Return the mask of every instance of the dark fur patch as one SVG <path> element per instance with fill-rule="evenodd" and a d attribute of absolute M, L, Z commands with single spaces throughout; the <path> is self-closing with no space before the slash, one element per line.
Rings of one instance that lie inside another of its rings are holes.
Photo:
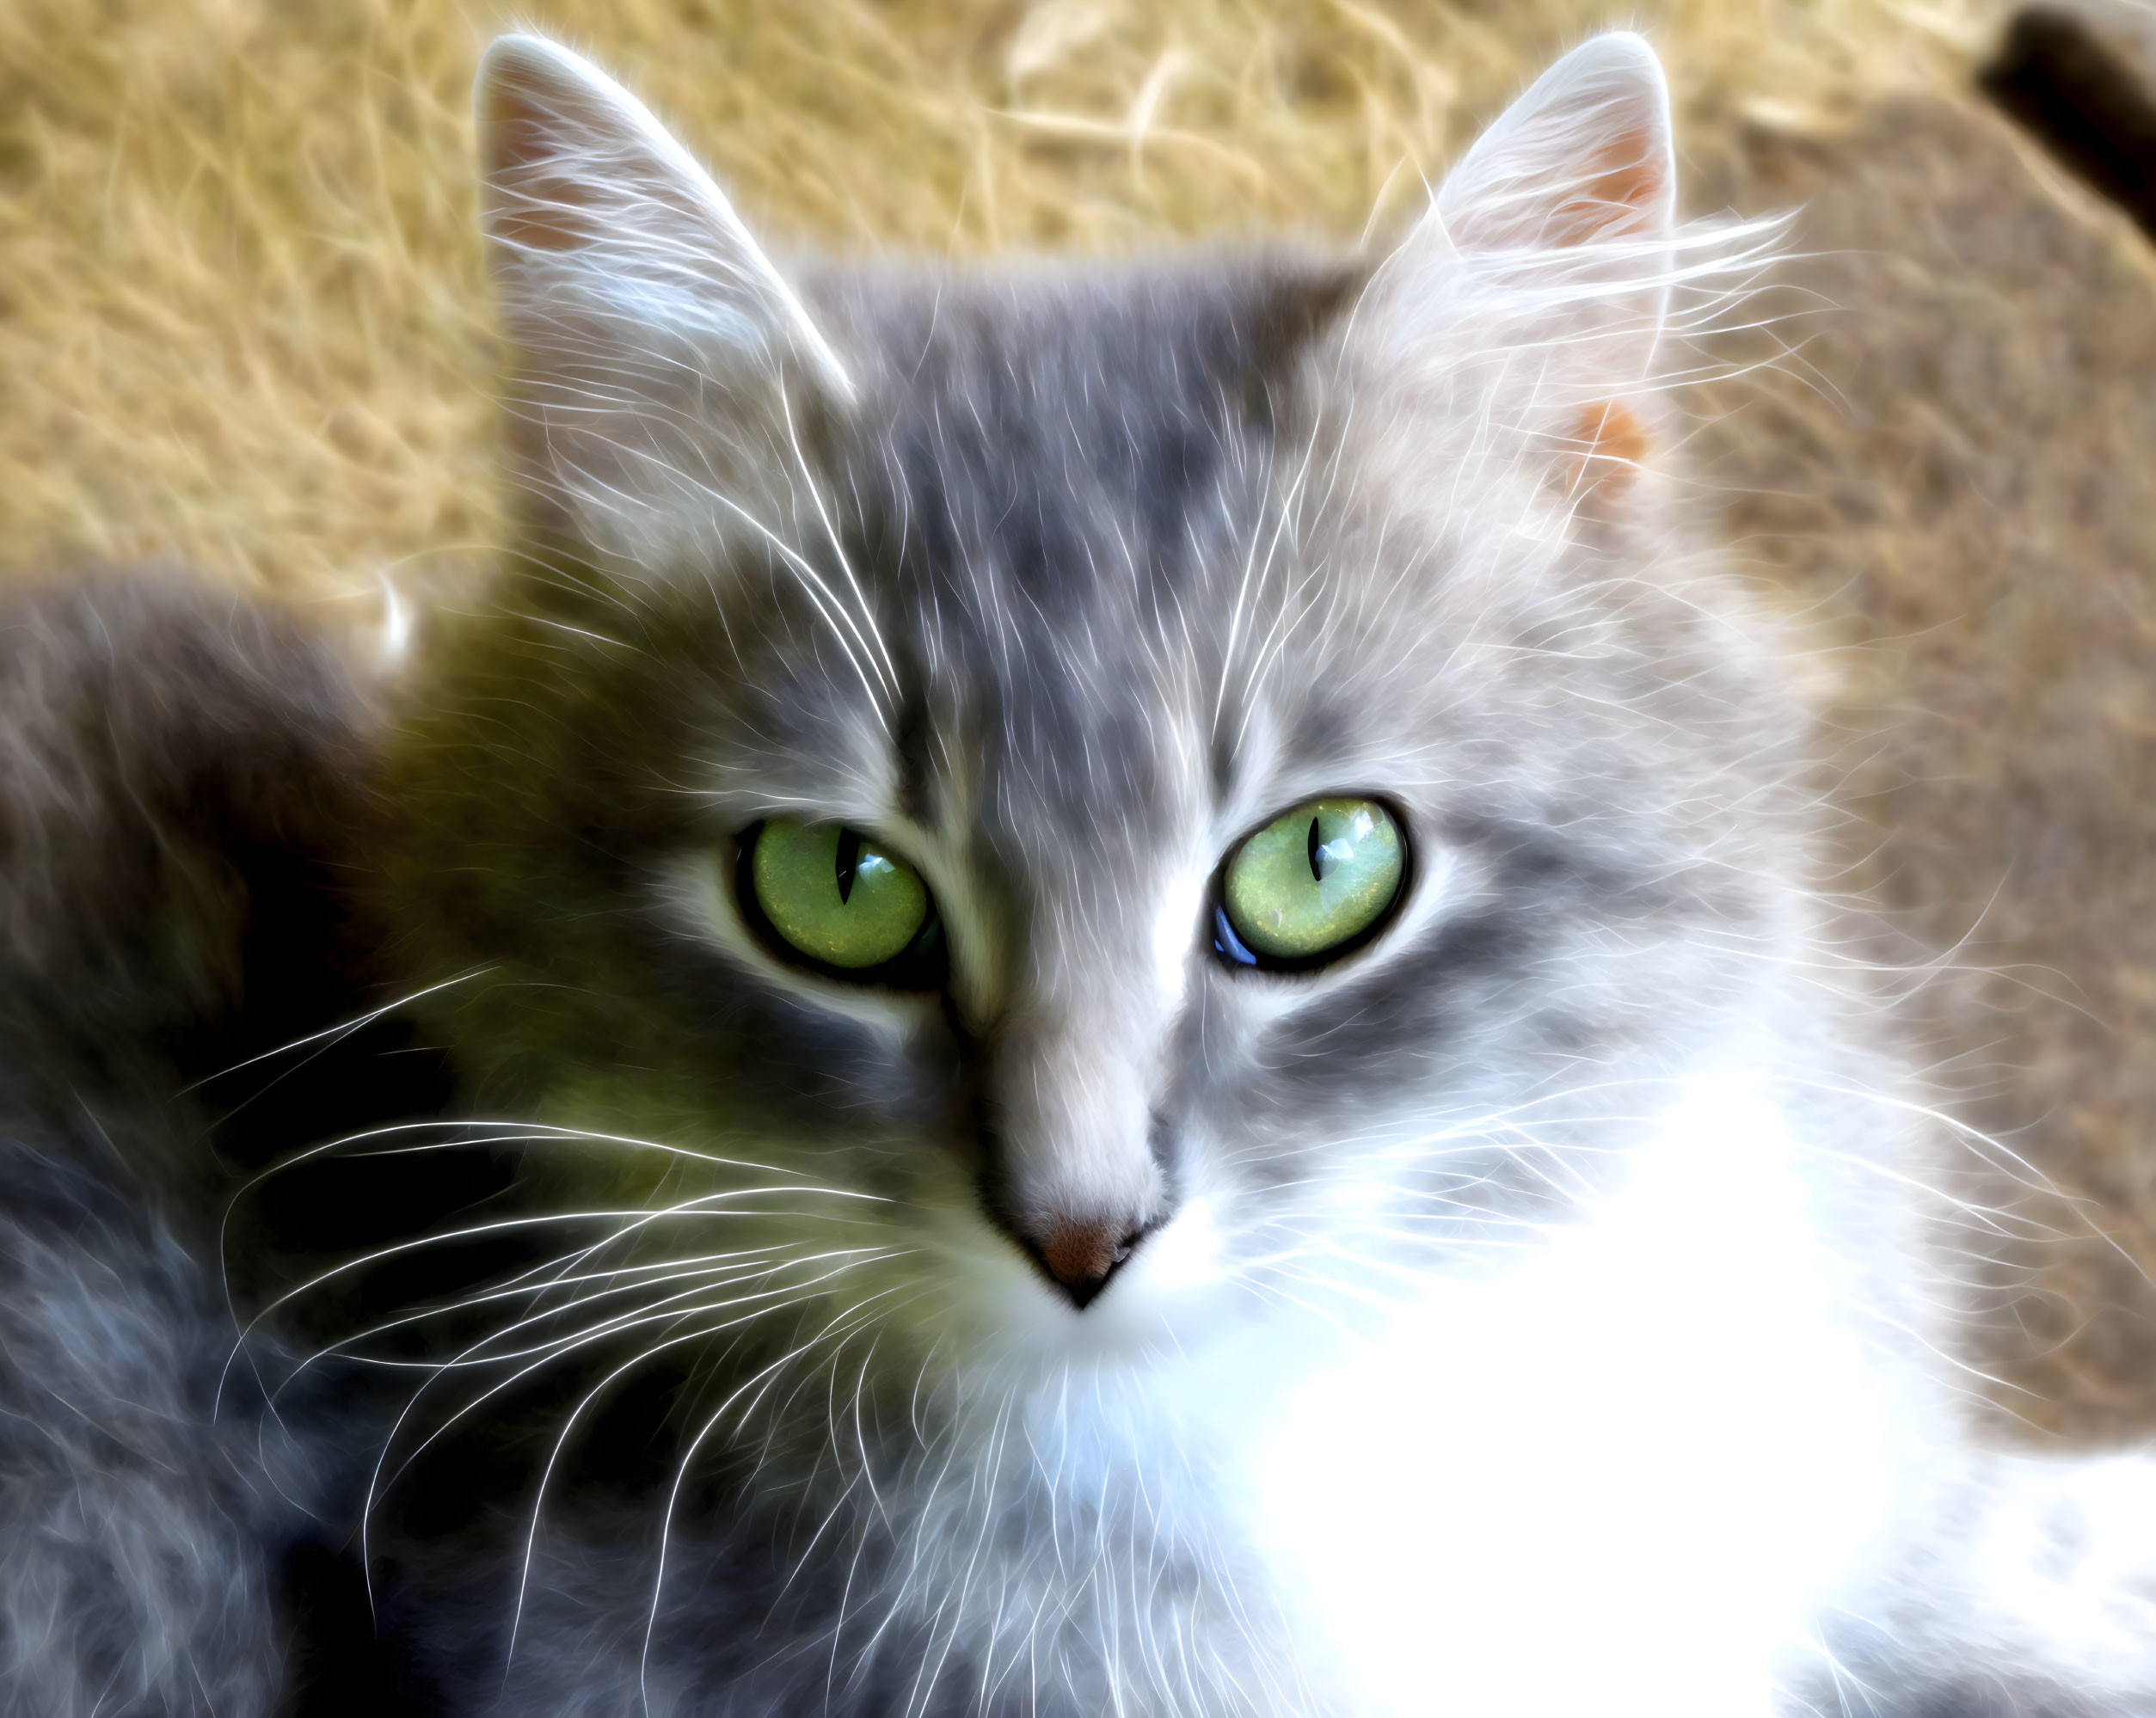
<path fill-rule="evenodd" d="M 368 988 L 343 943 L 336 878 L 353 862 L 371 717 L 336 649 L 279 610 L 154 571 L 83 576 L 0 610 L 0 1713 L 47 1718 L 90 1713 L 266 1715 L 279 1699 L 281 1659 L 295 1666 L 282 1711 L 346 1710 L 353 1690 L 384 1687 L 345 1543 L 341 1516 L 373 1407 L 347 1396 L 335 1406 L 351 1423 L 293 1441 L 264 1412 L 251 1366 L 227 1371 L 235 1335 L 217 1240 L 239 1163 L 263 1163 L 335 1127 L 439 1101 L 440 1076 L 393 1033 L 378 1031 L 324 1058 L 221 1072 L 357 1012 Z M 304 1220 L 279 1236 L 257 1231 L 239 1248 L 241 1305 L 266 1245 L 315 1246 Z M 310 1401 L 291 1402 L 285 1427 L 304 1430 Z"/>

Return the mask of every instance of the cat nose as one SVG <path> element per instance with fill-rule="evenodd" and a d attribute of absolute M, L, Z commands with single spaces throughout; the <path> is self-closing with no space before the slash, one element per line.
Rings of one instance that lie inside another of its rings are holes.
<path fill-rule="evenodd" d="M 1061 1219 L 1043 1225 L 1037 1235 L 1025 1237 L 1029 1250 L 1077 1308 L 1082 1310 L 1096 1298 L 1141 1239 L 1143 1232 L 1121 1223 L 1085 1222 Z"/>

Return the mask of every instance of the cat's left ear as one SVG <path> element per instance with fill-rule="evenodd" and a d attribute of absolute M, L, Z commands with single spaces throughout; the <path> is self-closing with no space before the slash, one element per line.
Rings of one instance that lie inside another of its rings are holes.
<path fill-rule="evenodd" d="M 1462 253 L 1548 253 L 1625 242 L 1650 248 L 1668 240 L 1674 225 L 1675 166 L 1667 83 L 1658 60 L 1643 37 L 1617 31 L 1594 38 L 1561 59 L 1495 122 L 1447 177 L 1434 199 L 1431 237 Z"/>
<path fill-rule="evenodd" d="M 581 57 L 544 38 L 519 34 L 497 39 L 482 60 L 475 95 L 488 259 L 519 365 L 516 404 L 527 483 L 605 546 L 647 554 L 707 524 L 717 494 L 736 506 L 771 486 L 802 410 L 849 402 L 853 389 L 843 365 L 711 178 L 636 98 Z"/>
<path fill-rule="evenodd" d="M 1524 395 L 1486 401 L 1484 409 L 1559 451 L 1560 488 L 1624 487 L 1649 444 L 1666 339 L 1672 262 L 1676 248 L 1675 167 L 1668 89 L 1657 57 L 1640 36 L 1619 31 L 1594 38 L 1558 61 L 1497 120 L 1444 180 L 1426 217 L 1378 273 L 1370 313 L 1391 367 L 1428 375 L 1457 398 L 1459 388 Z"/>

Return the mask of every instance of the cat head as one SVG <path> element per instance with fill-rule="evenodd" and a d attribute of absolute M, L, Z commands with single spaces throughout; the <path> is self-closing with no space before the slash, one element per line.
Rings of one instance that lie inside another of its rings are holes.
<path fill-rule="evenodd" d="M 520 370 L 510 407 L 531 533 L 485 611 L 443 630 L 391 775 L 406 825 L 391 868 L 396 912 L 451 1038 L 495 1107 L 546 1123 L 594 1208 L 659 1212 L 637 1244 L 781 1257 L 830 1323 L 1041 1356 L 1147 1344 L 1181 1318 L 1305 1303 L 1369 1270 L 1481 1269 L 1609 1174 L 1631 1114 L 1748 1009 L 1778 941 L 1795 828 L 1781 792 L 1797 726 L 1748 623 L 1673 537 L 1659 460 L 1687 298 L 1711 266 L 1677 225 L 1668 95 L 1648 46 L 1615 34 L 1568 55 L 1483 136 L 1389 254 L 1341 260 L 1286 249 L 1086 264 L 777 266 L 701 169 L 630 95 L 561 46 L 513 35 L 488 52 L 477 94 L 489 255 Z"/>

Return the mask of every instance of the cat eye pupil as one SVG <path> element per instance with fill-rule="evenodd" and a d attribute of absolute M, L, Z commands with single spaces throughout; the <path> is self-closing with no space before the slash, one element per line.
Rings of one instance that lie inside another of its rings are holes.
<path fill-rule="evenodd" d="M 854 880 L 861 850 L 861 839 L 857 832 L 849 828 L 840 830 L 836 852 L 836 875 L 838 895 L 842 905 L 850 903 Z"/>
<path fill-rule="evenodd" d="M 1224 867 L 1216 921 L 1216 948 L 1233 964 L 1293 970 L 1322 964 L 1359 946 L 1380 929 L 1398 895 L 1405 872 L 1405 844 L 1396 821 L 1382 804 L 1372 800 L 1330 797 L 1308 802 L 1244 839 Z"/>

